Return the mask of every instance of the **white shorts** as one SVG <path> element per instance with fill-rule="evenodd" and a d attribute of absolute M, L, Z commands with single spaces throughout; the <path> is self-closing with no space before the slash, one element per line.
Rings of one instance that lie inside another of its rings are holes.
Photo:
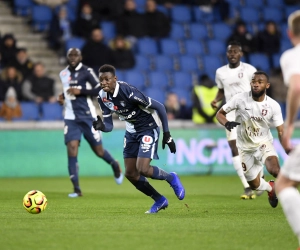
<path fill-rule="evenodd" d="M 230 131 L 229 131 L 226 129 L 225 128 L 226 134 L 227 141 L 229 141 L 236 140 L 237 138 L 237 131 L 236 127 L 234 128 Z M 235 112 L 234 110 L 226 114 L 226 117 L 228 121 L 235 121 Z"/>
<path fill-rule="evenodd" d="M 300 145 L 298 145 L 289 155 L 289 156 L 285 161 L 282 168 L 281 167 L 280 173 L 287 178 L 294 181 L 300 182 Z"/>
<path fill-rule="evenodd" d="M 261 143 L 259 147 L 254 151 L 247 151 L 239 150 L 240 155 L 244 174 L 247 181 L 251 181 L 254 180 L 263 169 L 265 161 L 269 156 L 274 156 L 278 157 L 278 156 L 272 143 L 268 141 L 267 142 Z"/>

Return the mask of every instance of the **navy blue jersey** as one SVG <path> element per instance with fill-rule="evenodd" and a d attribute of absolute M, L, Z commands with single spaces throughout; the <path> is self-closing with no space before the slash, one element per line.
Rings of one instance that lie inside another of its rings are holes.
<path fill-rule="evenodd" d="M 136 88 L 126 83 L 127 82 L 117 81 L 115 90 L 113 94 L 100 90 L 99 94 L 98 99 L 99 104 L 103 112 L 104 124 L 111 125 L 106 123 L 112 123 L 111 115 L 114 113 L 118 115 L 119 119 L 126 122 L 126 130 L 130 133 L 140 132 L 143 131 L 159 127 L 162 121 L 163 130 L 164 132 L 168 131 L 168 125 L 166 112 L 164 107 L 162 104 L 151 98 L 146 96 Z"/>
<path fill-rule="evenodd" d="M 76 69 L 71 71 L 68 67 L 61 71 L 59 75 L 63 85 L 63 89 L 65 100 L 65 113 L 64 118 L 71 120 L 77 119 L 96 118 L 96 110 L 94 105 L 90 96 L 85 94 L 75 96 L 67 94 L 67 89 L 72 88 L 76 88 L 81 89 L 83 93 L 85 90 L 89 90 L 95 88 L 99 86 L 99 81 L 92 68 L 89 68 L 81 63 L 75 68 Z"/>

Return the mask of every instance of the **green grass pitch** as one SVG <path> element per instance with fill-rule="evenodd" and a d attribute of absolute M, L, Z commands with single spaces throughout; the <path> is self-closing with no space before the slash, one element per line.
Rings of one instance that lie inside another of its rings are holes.
<path fill-rule="evenodd" d="M 72 190 L 69 178 L 40 178 L 0 179 L 0 249 L 4 250 L 17 249 L 49 249 L 118 250 L 148 250 L 152 249 L 165 250 L 264 250 L 296 250 L 297 242 L 284 216 L 280 205 L 274 209 L 268 203 L 266 193 L 254 200 L 240 200 L 239 197 L 242 192 L 242 186 L 237 176 L 182 176 L 181 179 L 186 189 L 186 198 L 179 202 L 167 182 L 149 180 L 157 190 L 168 198 L 170 207 L 155 214 L 143 214 L 153 203 L 152 199 L 140 193 L 126 179 L 120 187 L 115 184 L 112 177 L 82 177 L 80 181 L 84 197 L 72 199 L 66 196 Z M 44 212 L 36 215 L 30 214 L 22 207 L 23 196 L 31 189 L 38 189 L 46 195 L 48 200 L 48 206 Z"/>

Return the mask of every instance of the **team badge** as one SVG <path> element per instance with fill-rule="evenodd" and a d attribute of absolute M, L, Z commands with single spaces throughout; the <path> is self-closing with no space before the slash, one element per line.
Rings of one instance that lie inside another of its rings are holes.
<path fill-rule="evenodd" d="M 125 101 L 120 101 L 120 105 L 124 107 L 126 106 Z"/>
<path fill-rule="evenodd" d="M 238 77 L 241 78 L 243 77 L 243 72 L 239 72 L 241 73 L 238 73 Z"/>
<path fill-rule="evenodd" d="M 267 114 L 268 110 L 264 109 L 262 109 L 262 116 L 266 116 Z"/>
<path fill-rule="evenodd" d="M 143 135 L 142 142 L 145 144 L 152 144 L 153 140 L 154 139 L 150 136 L 145 135 L 144 137 Z"/>
<path fill-rule="evenodd" d="M 262 144 L 259 149 L 261 151 L 262 151 L 266 149 L 266 145 L 264 144 Z"/>

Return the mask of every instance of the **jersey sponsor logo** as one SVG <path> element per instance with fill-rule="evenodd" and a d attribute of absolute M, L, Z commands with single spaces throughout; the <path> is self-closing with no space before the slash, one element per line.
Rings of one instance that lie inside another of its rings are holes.
<path fill-rule="evenodd" d="M 265 116 L 267 115 L 268 110 L 264 109 L 262 111 L 262 115 Z"/>
<path fill-rule="evenodd" d="M 126 116 L 121 116 L 120 114 L 120 118 L 123 118 L 124 120 L 128 120 L 132 118 L 136 113 L 134 110 L 132 113 Z"/>
<path fill-rule="evenodd" d="M 264 118 L 260 117 L 251 116 L 250 119 L 256 121 L 262 121 L 262 119 Z"/>
<path fill-rule="evenodd" d="M 258 137 L 263 136 L 263 132 L 260 131 L 260 128 L 256 128 L 249 126 L 245 129 L 246 134 L 250 137 Z"/>
<path fill-rule="evenodd" d="M 136 96 L 134 96 L 134 99 L 140 102 L 141 103 L 145 104 L 147 106 L 150 104 Z"/>
<path fill-rule="evenodd" d="M 153 140 L 154 139 L 150 136 L 147 135 L 143 136 L 142 141 L 144 144 L 152 144 Z"/>

